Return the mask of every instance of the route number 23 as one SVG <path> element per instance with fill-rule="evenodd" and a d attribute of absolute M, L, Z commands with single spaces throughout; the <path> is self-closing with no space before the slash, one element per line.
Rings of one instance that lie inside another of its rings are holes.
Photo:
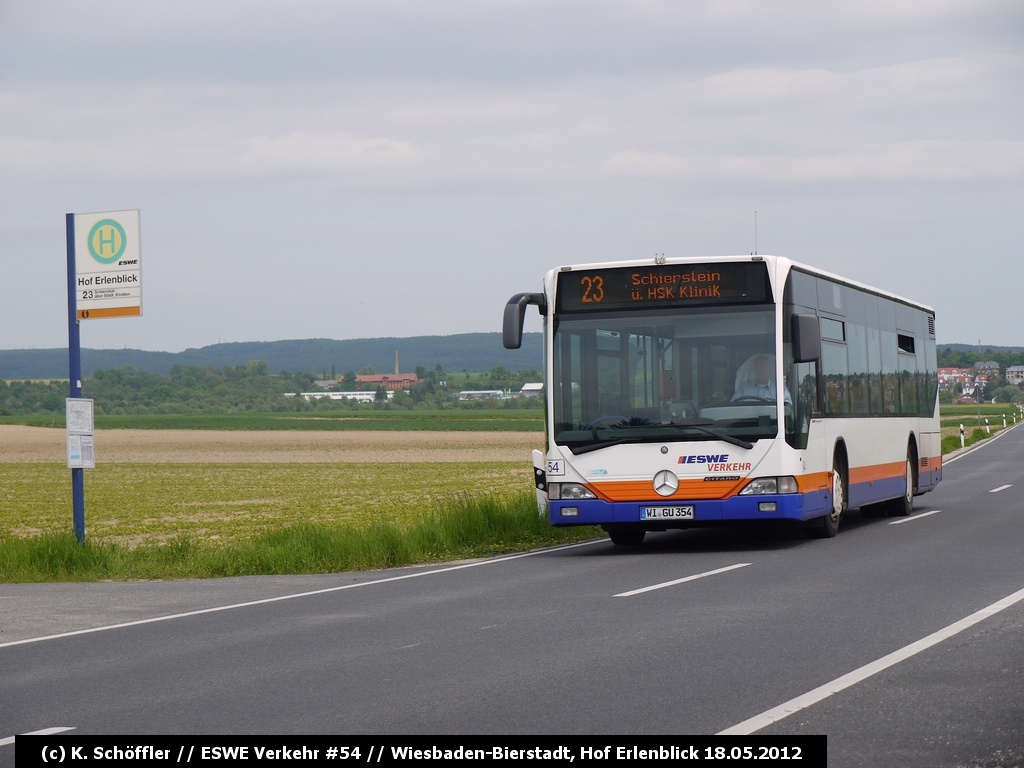
<path fill-rule="evenodd" d="M 581 284 L 584 289 L 582 297 L 582 303 L 589 303 L 600 302 L 604 299 L 603 278 L 599 275 L 594 277 L 586 276 L 582 277 Z"/>

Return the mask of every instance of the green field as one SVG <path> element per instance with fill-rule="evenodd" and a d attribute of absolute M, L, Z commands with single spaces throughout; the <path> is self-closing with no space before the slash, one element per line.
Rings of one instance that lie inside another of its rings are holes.
<path fill-rule="evenodd" d="M 363 410 L 339 412 L 329 411 L 297 414 L 291 413 L 177 414 L 97 415 L 94 422 L 97 429 L 194 429 L 217 430 L 298 430 L 447 431 L 492 431 L 541 432 L 543 428 L 543 410 L 519 410 L 487 409 L 478 410 L 448 409 L 436 411 L 419 411 L 401 410 L 385 411 Z M 16 424 L 60 428 L 64 427 L 64 414 L 33 414 L 22 416 L 1 416 L 0 424 Z"/>
<path fill-rule="evenodd" d="M 143 542 L 160 543 L 182 535 L 208 541 L 233 542 L 251 539 L 259 533 L 280 527 L 311 524 L 365 529 L 383 523 L 407 526 L 432 507 L 454 498 L 512 494 L 532 488 L 532 471 L 523 463 L 484 463 L 421 462 L 415 463 L 101 464 L 85 473 L 88 536 L 131 545 Z M 0 464 L 4 482 L 0 486 L 0 536 L 22 536 L 67 530 L 71 517 L 70 472 L 60 464 L 40 463 Z"/>
<path fill-rule="evenodd" d="M 983 420 L 986 416 L 991 419 L 997 416 L 1001 418 L 1001 414 L 1007 414 L 1008 420 L 1012 413 L 1019 413 L 1017 406 L 1009 403 L 983 403 L 979 405 L 940 405 L 940 418 L 954 417 L 955 416 L 964 418 L 975 417 L 976 422 L 980 409 L 980 415 Z"/>
<path fill-rule="evenodd" d="M 508 410 L 500 409 L 473 410 L 457 408 L 442 410 L 363 410 L 339 412 L 286 413 L 178 414 L 96 415 L 95 421 L 96 429 L 193 429 L 216 430 L 361 430 L 384 431 L 494 431 L 539 432 L 543 430 L 543 409 Z M 939 409 L 943 426 L 978 424 L 978 406 L 971 405 L 943 406 Z M 59 428 L 65 427 L 63 414 L 32 414 L 20 416 L 0 416 L 0 424 L 18 424 Z M 980 406 L 982 423 L 987 416 L 993 426 L 1005 413 L 1009 424 L 1016 409 L 1013 405 L 985 403 Z"/>

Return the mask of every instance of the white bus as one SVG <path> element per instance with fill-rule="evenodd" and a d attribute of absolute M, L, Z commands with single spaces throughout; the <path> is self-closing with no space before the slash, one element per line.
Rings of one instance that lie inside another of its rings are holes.
<path fill-rule="evenodd" d="M 511 298 L 504 311 L 503 344 L 509 349 L 519 348 L 527 305 L 537 305 L 543 318 L 546 452 L 533 451 L 539 507 L 553 525 L 601 525 L 617 545 L 639 545 L 647 532 L 735 521 L 782 519 L 801 521 L 823 538 L 834 536 L 848 507 L 870 515 L 909 515 L 916 496 L 933 489 L 941 479 L 941 444 L 938 411 L 934 312 L 929 307 L 780 257 L 736 256 L 706 259 L 670 259 L 564 266 L 547 272 L 542 293 L 520 293 Z"/>

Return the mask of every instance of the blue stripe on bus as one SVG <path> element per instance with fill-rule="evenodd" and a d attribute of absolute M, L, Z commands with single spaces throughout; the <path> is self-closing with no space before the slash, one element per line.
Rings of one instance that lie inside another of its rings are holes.
<path fill-rule="evenodd" d="M 853 508 L 895 498 L 900 498 L 904 494 L 906 481 L 903 476 L 875 480 L 872 484 L 867 482 L 852 484 L 849 490 L 848 507 Z"/>
<path fill-rule="evenodd" d="M 732 520 L 777 519 L 805 520 L 822 515 L 831 508 L 830 492 L 822 490 L 801 494 L 746 496 L 736 496 L 723 500 L 710 500 L 686 502 L 607 502 L 602 500 L 548 501 L 548 518 L 551 525 L 585 525 L 641 522 L 640 507 L 677 506 L 690 505 L 694 507 L 694 521 L 721 521 Z M 758 507 L 761 502 L 776 502 L 776 512 L 761 512 Z M 566 517 L 561 514 L 563 507 L 576 508 L 576 516 Z M 664 521 L 671 526 L 672 520 Z"/>

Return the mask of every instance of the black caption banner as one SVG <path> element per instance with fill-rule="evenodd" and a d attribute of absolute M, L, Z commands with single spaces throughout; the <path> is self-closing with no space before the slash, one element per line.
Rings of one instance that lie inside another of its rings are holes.
<path fill-rule="evenodd" d="M 825 735 L 769 736 L 556 737 L 497 736 L 491 737 L 351 736 L 66 736 L 19 735 L 14 742 L 18 767 L 68 765 L 74 766 L 179 765 L 280 765 L 355 766 L 438 765 L 453 762 L 463 765 L 512 766 L 565 766 L 578 763 L 589 768 L 614 762 L 697 764 L 708 766 L 787 766 L 791 768 L 824 768 L 827 764 L 827 743 Z"/>

